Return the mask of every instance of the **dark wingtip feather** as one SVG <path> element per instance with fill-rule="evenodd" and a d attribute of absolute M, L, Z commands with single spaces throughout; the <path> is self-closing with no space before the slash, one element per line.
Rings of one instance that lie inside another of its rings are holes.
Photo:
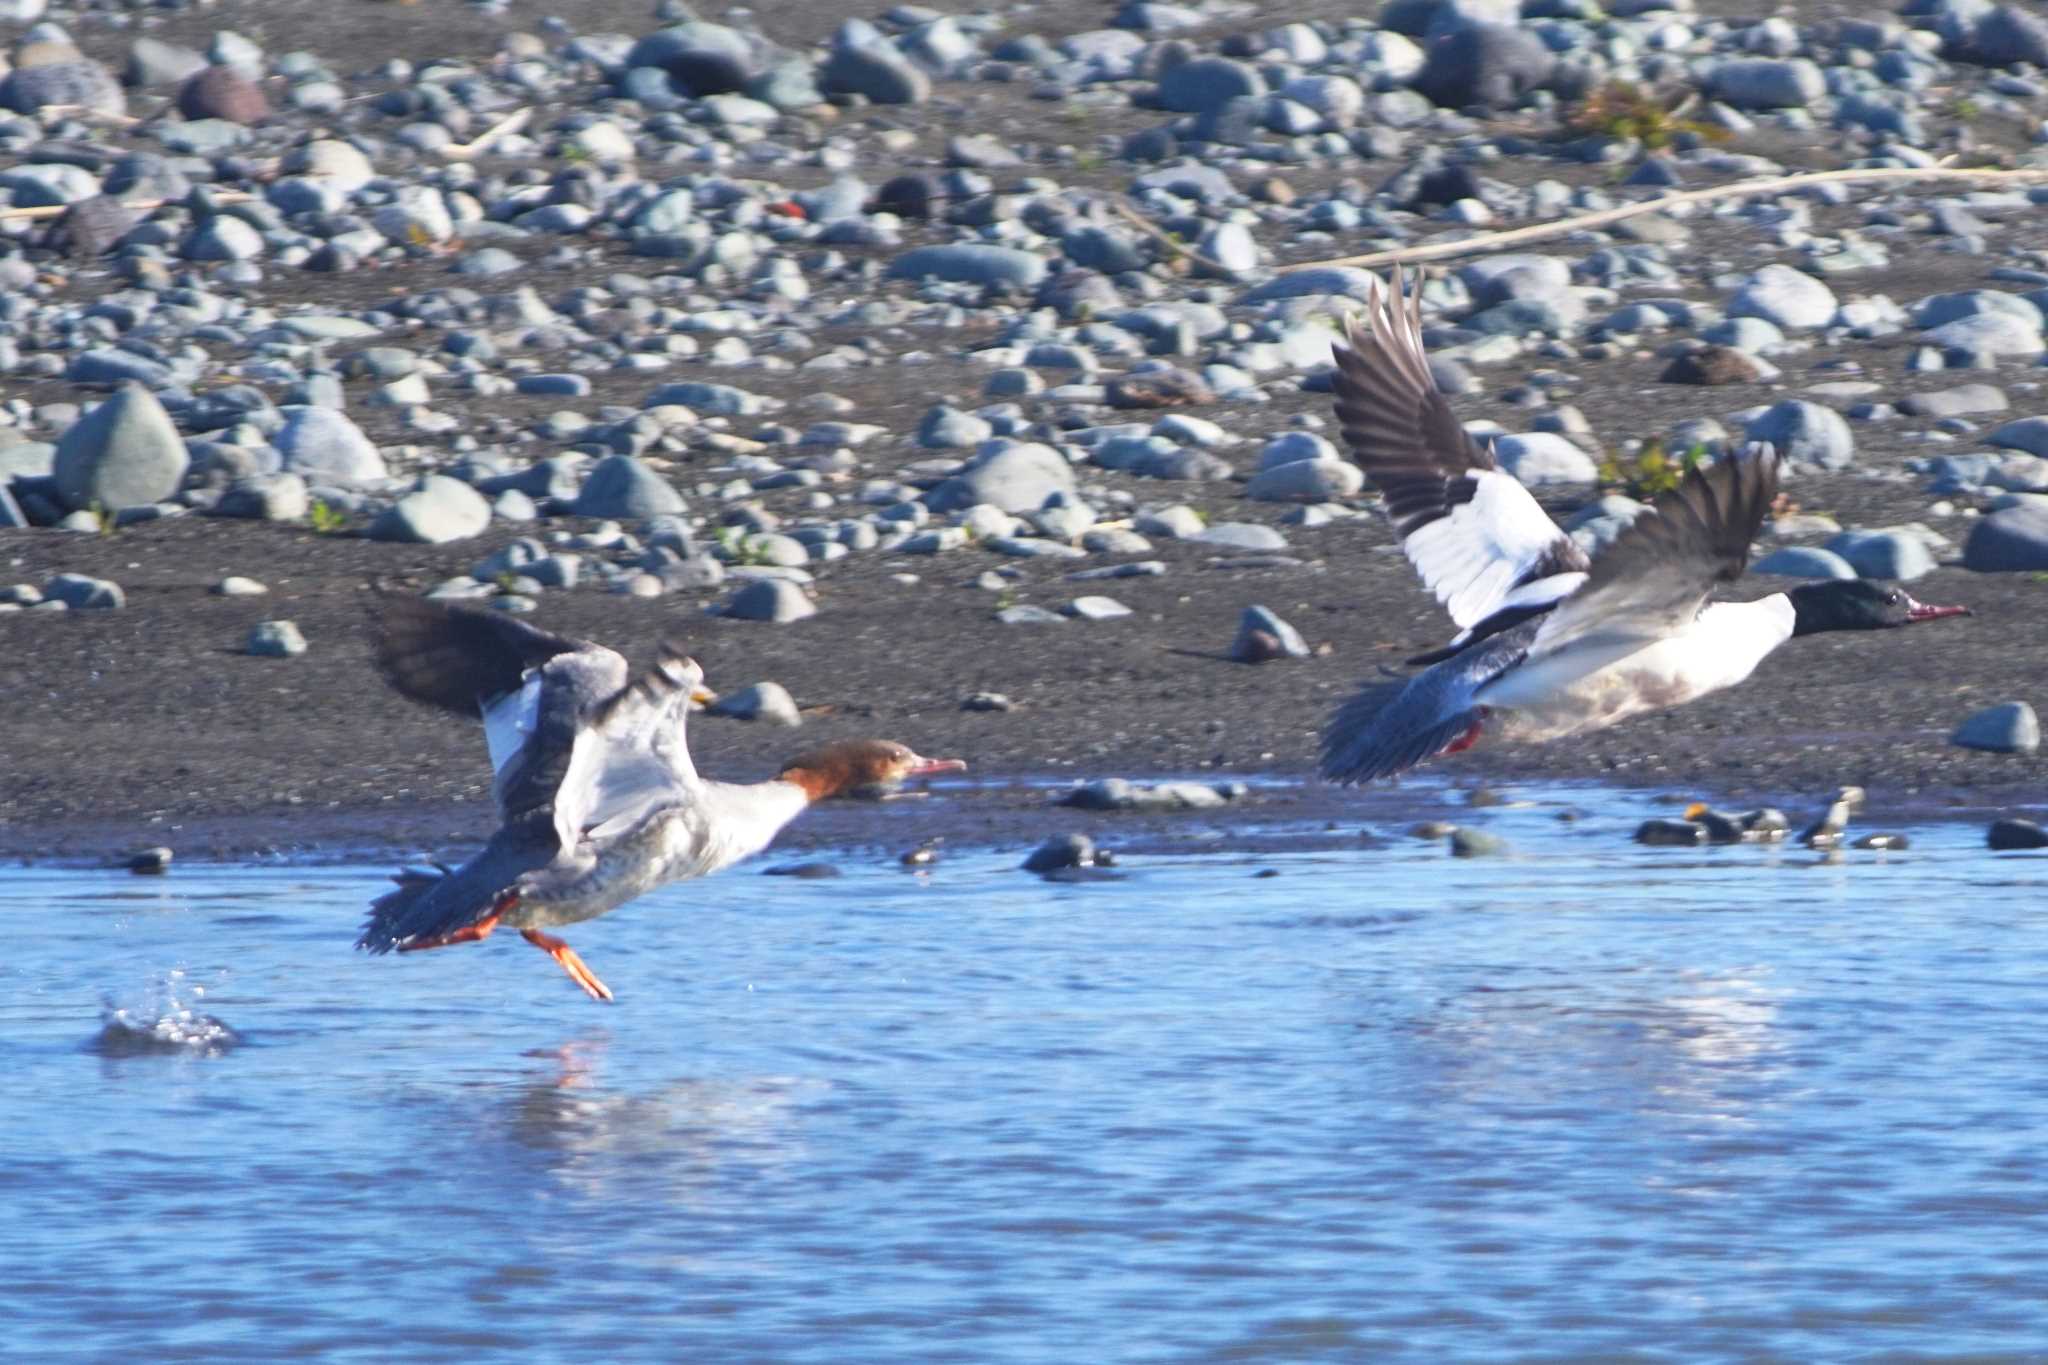
<path fill-rule="evenodd" d="M 517 689 L 526 670 L 558 655 L 586 647 L 582 643 L 545 632 L 503 614 L 410 596 L 380 592 L 377 606 L 375 660 L 377 668 L 394 690 L 413 700 L 474 719 L 480 700 Z"/>

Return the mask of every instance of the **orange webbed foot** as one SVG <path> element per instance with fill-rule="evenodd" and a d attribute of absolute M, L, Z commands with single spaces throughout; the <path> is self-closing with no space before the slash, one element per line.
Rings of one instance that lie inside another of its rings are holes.
<path fill-rule="evenodd" d="M 580 986 L 594 999 L 607 1002 L 615 1000 L 613 994 L 565 941 L 534 929 L 522 930 L 525 940 L 548 954 Z"/>

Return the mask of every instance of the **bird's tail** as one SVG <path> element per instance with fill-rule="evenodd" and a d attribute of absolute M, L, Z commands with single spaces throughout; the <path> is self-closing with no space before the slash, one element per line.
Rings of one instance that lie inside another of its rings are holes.
<path fill-rule="evenodd" d="M 545 855 L 525 842 L 507 839 L 502 834 L 460 868 L 406 869 L 395 875 L 396 889 L 374 900 L 356 947 L 376 954 L 436 946 L 463 930 L 480 926 L 517 902 L 523 875 L 546 861 Z"/>
<path fill-rule="evenodd" d="M 1416 687 L 1427 674 L 1413 680 L 1367 685 L 1336 712 L 1323 734 L 1320 770 L 1325 780 L 1347 784 L 1363 783 L 1399 773 L 1432 757 L 1469 747 L 1485 717 L 1484 708 L 1471 704 L 1449 712 L 1434 703 L 1439 699 Z"/>

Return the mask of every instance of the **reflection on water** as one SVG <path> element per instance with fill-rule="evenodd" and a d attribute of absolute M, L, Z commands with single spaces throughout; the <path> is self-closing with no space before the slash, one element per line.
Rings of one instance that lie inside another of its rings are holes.
<path fill-rule="evenodd" d="M 1022 851 L 959 851 L 914 879 L 885 857 L 846 857 L 832 881 L 728 874 L 714 899 L 677 887 L 584 931 L 621 1003 L 598 1008 L 513 942 L 375 960 L 348 949 L 382 869 L 178 869 L 140 892 L 124 873 L 27 873 L 0 882 L 12 949 L 0 965 L 0 1043 L 15 1090 L 0 1127 L 10 1258 L 9 1346 L 29 1358 L 599 1358 L 810 1361 L 1711 1357 L 2026 1356 L 2048 1336 L 2048 957 L 2036 941 L 2048 860 L 1987 857 L 1972 830 L 1916 829 L 1911 852 L 1826 862 L 1789 849 L 1644 850 L 1629 843 L 1637 799 L 1574 792 L 1587 817 L 1567 826 L 1535 790 L 1536 805 L 1485 813 L 1519 855 L 1463 863 L 1422 842 L 1323 852 L 1133 856 L 1120 883 L 1057 885 L 1015 871 Z"/>

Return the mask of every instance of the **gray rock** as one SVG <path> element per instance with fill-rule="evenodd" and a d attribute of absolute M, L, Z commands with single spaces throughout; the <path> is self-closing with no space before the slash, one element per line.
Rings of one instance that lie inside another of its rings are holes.
<path fill-rule="evenodd" d="M 1958 747 L 2001 753 L 2034 753 L 2040 746 L 2040 727 L 2035 711 L 2025 701 L 2012 701 L 1976 712 L 1961 723 L 1951 736 L 1951 743 Z"/>
<path fill-rule="evenodd" d="M 1356 494 L 1363 488 L 1364 474 L 1356 465 L 1335 458 L 1292 461 L 1263 470 L 1246 483 L 1244 496 L 1256 501 L 1321 503 L 1341 500 Z"/>
<path fill-rule="evenodd" d="M 1102 596 L 1084 596 L 1075 599 L 1062 608 L 1063 613 L 1076 619 L 1092 621 L 1110 620 L 1131 615 L 1132 609 L 1114 599 Z"/>
<path fill-rule="evenodd" d="M 479 535 L 490 525 L 491 511 L 488 501 L 467 483 L 444 475 L 427 475 L 416 491 L 406 494 L 373 521 L 366 534 L 374 540 L 422 544 L 443 544 Z"/>
<path fill-rule="evenodd" d="M 1762 575 L 1816 579 L 1852 579 L 1858 577 L 1857 569 L 1841 556 L 1828 549 L 1788 545 L 1775 550 L 1750 566 L 1749 573 Z"/>
<path fill-rule="evenodd" d="M 1023 870 L 1042 874 L 1061 870 L 1088 867 L 1096 864 L 1098 857 L 1093 841 L 1084 834 L 1068 834 L 1049 838 L 1029 854 L 1022 865 Z"/>
<path fill-rule="evenodd" d="M 310 503 L 307 485 L 304 479 L 293 473 L 250 475 L 236 481 L 222 495 L 211 510 L 215 516 L 272 521 L 298 521 L 308 514 Z"/>
<path fill-rule="evenodd" d="M 2008 313 L 2018 317 L 2037 330 L 2042 327 L 2044 321 L 2041 309 L 2027 298 L 1997 290 L 1975 289 L 1928 296 L 1914 304 L 1911 311 L 1913 326 L 1922 329 L 1930 329 L 1968 317 L 1992 313 Z"/>
<path fill-rule="evenodd" d="M 930 99 L 931 78 L 903 53 L 883 38 L 859 36 L 851 24 L 841 29 L 830 55 L 818 73 L 818 88 L 829 94 L 858 94 L 875 103 L 887 105 L 918 104 Z"/>
<path fill-rule="evenodd" d="M 113 609 L 125 606 L 125 594 L 116 582 L 74 573 L 61 573 L 51 578 L 44 586 L 43 593 L 46 600 L 61 602 L 71 609 Z"/>
<path fill-rule="evenodd" d="M 640 460 L 629 455 L 613 455 L 602 460 L 592 469 L 572 507 L 573 514 L 588 517 L 638 519 L 680 513 L 687 509 L 681 493 Z"/>
<path fill-rule="evenodd" d="M 1064 457 L 1050 446 L 1033 443 L 1008 443 L 984 451 L 959 472 L 933 489 L 923 500 L 932 511 L 942 513 L 960 511 L 980 503 L 990 504 L 1002 511 L 1017 514 L 1036 511 L 1055 495 L 1071 498 L 1077 494 L 1073 470 Z"/>
<path fill-rule="evenodd" d="M 1751 421 L 1745 429 L 1746 440 L 1772 443 L 1781 458 L 1834 471 L 1847 467 L 1854 461 L 1855 442 L 1847 423 L 1833 409 L 1802 400 L 1790 400 L 1776 404 Z"/>
<path fill-rule="evenodd" d="M 1017 248 L 972 243 L 921 247 L 904 253 L 891 262 L 887 274 L 891 278 L 916 280 L 929 277 L 945 281 L 976 284 L 986 287 L 1023 291 L 1035 290 L 1047 273 L 1046 262 L 1036 254 Z"/>
<path fill-rule="evenodd" d="M 2006 356 L 2036 356 L 2045 350 L 2041 327 L 2011 312 L 1987 312 L 1961 318 L 1927 330 L 1923 334 L 1927 340 L 1950 350 L 1964 353 L 1970 362 Z"/>
<path fill-rule="evenodd" d="M 1815 63 L 1801 58 L 1785 59 L 1739 59 L 1719 62 L 1708 74 L 1707 87 L 1712 96 L 1740 109 L 1804 108 L 1827 93 L 1827 77 Z"/>
<path fill-rule="evenodd" d="M 2036 456 L 2048 457 L 2048 417 L 2030 417 L 2006 423 L 1995 429 L 1987 439 L 1993 445 L 2025 451 Z"/>
<path fill-rule="evenodd" d="M 267 595 L 270 589 L 263 582 L 244 576 L 229 575 L 219 580 L 210 591 L 217 595 L 231 597 L 243 597 Z"/>
<path fill-rule="evenodd" d="M 1464 27 L 1433 40 L 1426 49 L 1425 64 L 1413 81 L 1413 88 L 1439 106 L 1454 108 L 1481 106 L 1491 109 L 1512 108 L 1549 83 L 1558 64 L 1550 49 L 1533 31 L 1506 24 L 1484 23 Z"/>
<path fill-rule="evenodd" d="M 1590 484 L 1598 481 L 1598 466 L 1591 456 L 1564 436 L 1546 432 L 1501 436 L 1494 443 L 1494 454 L 1500 465 L 1524 485 L 1534 487 L 1564 484 Z"/>
<path fill-rule="evenodd" d="M 344 413 L 324 407 L 307 406 L 284 409 L 285 423 L 273 439 L 284 470 L 302 475 L 309 483 L 352 487 L 387 479 L 387 467 L 376 445 Z"/>
<path fill-rule="evenodd" d="M 125 95 L 115 74 L 99 62 L 81 58 L 80 60 L 51 62 L 17 69 L 0 82 L 0 105 L 21 113 L 33 113 L 50 105 L 77 105 L 98 113 L 124 118 L 127 112 Z"/>
<path fill-rule="evenodd" d="M 244 651 L 252 656 L 269 657 L 291 657 L 303 654 L 308 646 L 300 630 L 294 622 L 288 620 L 260 621 L 249 630 Z"/>
<path fill-rule="evenodd" d="M 71 426 L 58 441 L 53 468 L 58 492 L 69 507 L 82 510 L 97 505 L 111 511 L 163 501 L 177 491 L 189 466 L 186 444 L 157 398 L 142 386 L 126 385 Z"/>
<path fill-rule="evenodd" d="M 1479 830 L 1460 826 L 1451 830 L 1448 837 L 1449 850 L 1452 856 L 1464 858 L 1506 856 L 1512 852 L 1510 845 L 1501 837 Z"/>
<path fill-rule="evenodd" d="M 735 619 L 785 624 L 807 618 L 817 613 L 817 607 L 798 584 L 773 578 L 753 581 L 742 586 L 715 609 L 717 613 Z"/>
<path fill-rule="evenodd" d="M 995 615 L 996 622 L 1005 625 L 1030 625 L 1063 624 L 1069 619 L 1059 613 L 1034 605 L 1024 604 L 1001 609 Z"/>
<path fill-rule="evenodd" d="M 266 245 L 261 234 L 246 221 L 219 213 L 199 224 L 183 244 L 182 253 L 188 260 L 207 262 L 228 262 L 252 260 L 264 253 Z"/>
<path fill-rule="evenodd" d="M 1986 835 L 1989 848 L 2000 851 L 2027 850 L 2048 847 L 2048 831 L 2034 821 L 2017 818 L 2003 818 L 1994 822 Z"/>
<path fill-rule="evenodd" d="M 1838 304 L 1832 289 L 1818 279 L 1785 265 L 1771 263 L 1749 276 L 1731 301 L 1727 311 L 1730 318 L 1757 317 L 1788 331 L 1824 327 L 1834 317 Z"/>
<path fill-rule="evenodd" d="M 1229 657 L 1238 662 L 1260 663 L 1279 658 L 1309 658 L 1311 652 L 1305 641 L 1293 626 L 1262 605 L 1254 605 L 1246 608 L 1241 617 L 1237 634 L 1229 650 Z"/>
<path fill-rule="evenodd" d="M 1898 403 L 1899 410 L 1909 415 L 1933 418 L 1974 415 L 2008 410 L 2010 404 L 2004 392 L 1996 386 L 1988 384 L 1968 384 L 1949 389 L 1913 395 Z"/>
<path fill-rule="evenodd" d="M 1161 108 L 1180 113 L 1211 113 L 1221 109 L 1233 99 L 1259 96 L 1265 93 L 1266 86 L 1257 69 L 1248 64 L 1222 57 L 1199 57 L 1168 70 L 1159 81 L 1157 98 Z"/>
<path fill-rule="evenodd" d="M 1830 539 L 1826 547 L 1852 566 L 1859 577 L 1909 581 L 1923 577 L 1937 568 L 1936 561 L 1923 538 L 1904 531 L 1852 531 L 1844 532 Z"/>
<path fill-rule="evenodd" d="M 2025 63 L 2037 68 L 2048 66 L 2048 20 L 2031 10 L 2017 5 L 2000 5 L 1978 21 L 1961 52 L 1966 60 L 1989 66 L 2006 66 Z"/>
<path fill-rule="evenodd" d="M 802 719 L 800 712 L 790 693 L 780 684 L 772 681 L 763 681 L 731 694 L 721 697 L 707 708 L 708 713 L 746 721 L 758 721 L 766 724 L 793 728 L 801 725 Z"/>
<path fill-rule="evenodd" d="M 1281 533 L 1272 528 L 1254 523 L 1236 523 L 1226 522 L 1210 526 L 1191 538 L 1199 543 L 1216 548 L 1261 553 L 1287 549 L 1287 541 Z"/>
<path fill-rule="evenodd" d="M 2048 505 L 2017 505 L 1995 512 L 1980 519 L 1973 528 L 1965 546 L 1963 562 L 1965 568 L 1980 572 L 2028 572 L 2048 570 Z"/>

